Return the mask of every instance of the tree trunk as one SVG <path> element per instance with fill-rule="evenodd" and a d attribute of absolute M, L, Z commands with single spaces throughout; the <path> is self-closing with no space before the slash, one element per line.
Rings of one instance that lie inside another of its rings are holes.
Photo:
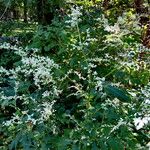
<path fill-rule="evenodd" d="M 11 19 L 18 19 L 19 18 L 18 13 L 14 4 L 11 8 L 10 15 L 11 13 L 10 17 L 11 15 Z"/>
<path fill-rule="evenodd" d="M 145 1 L 141 0 L 134 0 L 135 8 L 136 12 L 139 14 L 143 13 L 143 2 Z"/>
<path fill-rule="evenodd" d="M 38 23 L 43 25 L 47 25 L 52 23 L 52 21 L 54 18 L 56 11 L 56 9 L 60 9 L 59 4 L 57 3 L 52 4 L 47 0 L 37 0 L 37 15 Z"/>
<path fill-rule="evenodd" d="M 37 0 L 37 19 L 38 23 L 42 24 L 43 20 L 43 0 Z"/>
<path fill-rule="evenodd" d="M 28 21 L 27 18 L 27 10 L 28 12 L 27 8 L 28 10 L 27 5 L 27 0 L 22 1 L 24 2 L 24 22 L 28 23 L 26 22 Z"/>
<path fill-rule="evenodd" d="M 143 45 L 148 48 L 150 48 L 150 20 L 147 25 L 147 26 L 144 37 L 143 38 Z"/>

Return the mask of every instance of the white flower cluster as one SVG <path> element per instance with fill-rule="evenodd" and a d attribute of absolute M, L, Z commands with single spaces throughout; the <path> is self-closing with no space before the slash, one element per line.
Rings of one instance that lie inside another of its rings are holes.
<path fill-rule="evenodd" d="M 1 44 L 0 42 L 0 49 L 10 49 L 16 51 L 21 50 L 23 48 L 16 46 L 18 45 L 12 45 L 9 43 L 4 42 L 4 43 Z"/>
<path fill-rule="evenodd" d="M 87 33 L 85 41 L 82 42 L 83 47 L 84 46 L 88 46 L 90 43 L 95 42 L 98 40 L 96 38 L 92 38 L 90 34 L 90 30 L 89 27 L 86 31 L 86 35 Z"/>
<path fill-rule="evenodd" d="M 124 12 L 121 17 L 120 15 L 117 20 L 117 23 L 121 26 L 123 30 L 121 30 L 128 33 L 131 32 L 126 29 L 128 29 L 132 31 L 133 28 L 135 33 L 137 31 L 138 31 L 137 34 L 141 29 L 141 28 L 139 24 L 139 18 L 140 20 L 139 16 L 137 16 L 134 14 L 131 15 L 130 13 Z"/>
<path fill-rule="evenodd" d="M 141 96 L 140 95 L 139 99 L 142 99 L 141 108 L 141 110 L 137 113 L 135 114 L 134 123 L 135 126 L 137 130 L 141 129 L 145 126 L 150 124 L 150 108 L 149 110 L 150 102 L 150 98 L 149 100 L 150 96 L 150 83 L 148 83 L 148 85 L 143 88 L 141 88 L 139 92 L 140 92 Z"/>
<path fill-rule="evenodd" d="M 4 122 L 3 121 L 3 126 L 11 126 L 15 124 L 22 124 L 21 118 L 19 116 L 14 114 L 12 118 L 13 119 L 8 120 Z"/>
<path fill-rule="evenodd" d="M 109 32 L 116 33 L 116 34 L 120 32 L 120 29 L 119 24 L 115 23 L 115 25 L 113 26 L 106 25 L 104 28 L 105 31 Z"/>
<path fill-rule="evenodd" d="M 8 70 L 1 66 L 0 69 L 0 77 L 2 77 L 2 75 L 8 75 L 8 76 L 12 74 L 14 70 Z"/>
<path fill-rule="evenodd" d="M 145 102 L 144 100 L 145 104 L 150 104 L 150 98 L 149 100 L 150 96 L 150 81 L 147 86 L 145 86 L 142 90 L 141 88 L 141 92 L 144 96 L 145 98 Z"/>
<path fill-rule="evenodd" d="M 19 55 L 21 56 L 21 63 L 15 68 L 8 70 L 3 67 L 0 67 L 0 75 L 2 78 L 8 75 L 9 79 L 13 79 L 15 83 L 14 84 L 15 95 L 13 96 L 6 96 L 4 92 L 1 92 L 0 95 L 1 108 L 4 108 L 10 104 L 15 105 L 16 100 L 24 101 L 23 102 L 23 104 L 30 108 L 26 111 L 32 111 L 33 108 L 30 105 L 29 107 L 30 100 L 33 105 L 36 105 L 40 107 L 39 110 L 36 107 L 35 112 L 40 112 L 41 116 L 38 118 L 34 118 L 34 114 L 30 114 L 22 112 L 22 114 L 18 116 L 17 114 L 13 114 L 12 118 L 9 120 L 4 121 L 3 124 L 5 126 L 11 126 L 19 124 L 31 122 L 34 125 L 48 119 L 49 117 L 54 111 L 52 107 L 55 101 L 53 101 L 50 103 L 42 102 L 48 99 L 49 98 L 46 98 L 51 96 L 52 101 L 54 97 L 59 95 L 61 91 L 60 89 L 59 91 L 56 82 L 56 77 L 54 77 L 54 70 L 56 70 L 60 68 L 54 61 L 48 57 L 40 56 L 36 54 L 37 50 L 37 49 L 33 50 L 33 53 L 28 56 L 29 51 L 27 47 L 26 49 L 14 47 L 11 49 L 15 48 L 14 52 Z M 28 82 L 28 80 L 32 80 L 38 89 L 42 91 L 45 87 L 46 90 L 43 93 L 41 98 L 42 104 L 38 105 L 38 102 L 29 94 L 24 94 L 18 95 L 19 84 L 20 85 L 22 81 Z M 11 48 L 9 44 L 6 44 L 1 47 L 8 49 L 8 50 Z"/>
<path fill-rule="evenodd" d="M 101 92 L 103 89 L 103 85 L 105 81 L 105 78 L 96 77 L 95 80 L 96 80 L 96 84 L 95 88 L 96 90 Z"/>
<path fill-rule="evenodd" d="M 116 34 L 120 32 L 120 27 L 118 22 L 113 25 L 115 26 L 109 25 L 107 17 L 106 19 L 104 15 L 102 15 L 102 18 L 97 20 L 98 21 L 99 21 L 103 24 L 104 30 L 105 31 L 110 32 Z"/>
<path fill-rule="evenodd" d="M 71 13 L 72 14 L 68 15 L 71 19 L 66 21 L 66 23 L 71 25 L 71 27 L 75 27 L 80 21 L 81 23 L 81 18 L 79 17 L 83 15 L 82 14 L 81 11 L 82 7 L 77 7 L 75 8 L 71 8 Z"/>
<path fill-rule="evenodd" d="M 3 126 L 11 126 L 15 125 L 22 124 L 23 122 L 22 120 L 24 116 L 28 116 L 27 117 L 25 120 L 24 118 L 24 123 L 30 123 L 28 122 L 32 123 L 34 126 L 36 124 L 38 120 L 36 120 L 33 116 L 33 114 L 30 115 L 26 113 L 29 111 L 22 111 L 22 116 L 21 116 L 14 114 L 13 113 L 13 117 L 11 119 L 4 122 L 3 121 Z"/>
<path fill-rule="evenodd" d="M 131 62 L 120 62 L 121 65 L 125 67 L 133 68 L 133 70 L 139 70 L 140 68 L 139 64 L 133 61 Z"/>
<path fill-rule="evenodd" d="M 33 116 L 33 114 L 29 115 L 28 113 L 27 116 L 27 120 L 24 122 L 29 123 L 29 122 L 32 123 L 34 125 L 35 125 L 37 121 Z"/>
<path fill-rule="evenodd" d="M 46 102 L 44 102 L 41 106 L 40 104 L 41 109 L 40 107 L 39 111 L 41 115 L 39 119 L 37 119 L 41 122 L 48 120 L 51 115 L 54 115 L 52 114 L 56 111 L 53 109 L 53 105 L 55 104 L 55 101 L 50 102 L 52 103 Z"/>
<path fill-rule="evenodd" d="M 53 73 L 52 69 L 58 69 L 59 67 L 53 60 L 47 57 L 32 55 L 34 56 L 28 57 L 23 57 L 22 60 L 23 65 L 22 66 L 18 68 L 17 66 L 16 71 L 20 71 L 20 72 L 24 73 L 25 77 L 29 76 L 31 74 L 33 75 L 33 79 L 35 83 L 35 85 L 37 85 L 40 89 L 40 85 L 46 85 L 51 82 L 53 83 L 54 82 L 53 77 Z"/>
<path fill-rule="evenodd" d="M 127 14 L 129 13 L 124 13 L 123 15 L 118 17 L 117 21 L 114 25 L 110 25 L 107 18 L 106 19 L 104 15 L 102 15 L 101 19 L 98 20 L 102 25 L 103 23 L 104 31 L 106 31 L 110 33 L 106 35 L 106 40 L 105 42 L 110 43 L 112 43 L 110 44 L 115 43 L 115 47 L 117 43 L 122 45 L 123 44 L 122 37 L 126 35 L 131 36 L 129 35 L 133 35 L 133 30 L 135 35 L 135 33 L 139 35 L 140 31 L 141 31 L 141 27 L 139 25 L 138 17 L 134 16 L 136 15 Z"/>
<path fill-rule="evenodd" d="M 137 130 L 142 129 L 146 124 L 147 126 L 149 122 L 150 124 L 150 116 L 146 116 L 142 118 L 140 117 L 134 119 L 134 124 Z"/>

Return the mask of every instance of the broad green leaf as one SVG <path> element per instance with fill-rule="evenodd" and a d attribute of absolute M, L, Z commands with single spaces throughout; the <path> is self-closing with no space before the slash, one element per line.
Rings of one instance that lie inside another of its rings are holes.
<path fill-rule="evenodd" d="M 109 96 L 114 98 L 118 98 L 120 101 L 125 102 L 130 102 L 131 100 L 130 96 L 129 95 L 125 90 L 115 87 L 111 85 L 106 85 L 104 86 L 104 90 L 108 95 Z"/>
<path fill-rule="evenodd" d="M 110 145 L 111 150 L 124 150 L 124 147 L 122 143 L 121 144 L 121 140 L 113 137 L 114 138 L 110 138 L 108 141 L 109 147 Z"/>
<path fill-rule="evenodd" d="M 4 87 L 3 89 L 5 96 L 14 96 L 15 94 L 15 89 L 12 87 Z"/>

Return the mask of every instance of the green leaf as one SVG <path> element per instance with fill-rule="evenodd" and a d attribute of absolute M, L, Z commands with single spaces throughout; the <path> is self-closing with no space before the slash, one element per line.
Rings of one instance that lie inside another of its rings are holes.
<path fill-rule="evenodd" d="M 22 135 L 21 139 L 21 143 L 23 147 L 24 150 L 30 150 L 31 148 L 30 149 L 31 145 L 31 135 L 30 135 L 27 133 L 26 133 Z"/>
<path fill-rule="evenodd" d="M 15 89 L 11 87 L 4 87 L 3 89 L 5 96 L 8 96 L 6 97 L 11 96 L 15 96 Z"/>
<path fill-rule="evenodd" d="M 17 150 L 17 146 L 21 137 L 21 133 L 19 132 L 16 137 L 11 143 L 9 146 L 9 150 Z"/>
<path fill-rule="evenodd" d="M 30 82 L 26 81 L 24 82 L 20 82 L 18 89 L 18 92 L 25 93 L 27 92 L 31 84 Z"/>
<path fill-rule="evenodd" d="M 73 144 L 72 146 L 72 150 L 80 150 L 79 146 L 77 145 L 79 144 Z"/>
<path fill-rule="evenodd" d="M 65 150 L 67 148 L 67 144 L 68 145 L 72 142 L 70 141 L 72 140 L 64 138 L 60 138 L 58 143 L 57 148 L 59 150 Z"/>
<path fill-rule="evenodd" d="M 104 90 L 107 94 L 109 96 L 114 98 L 118 98 L 120 101 L 125 102 L 130 102 L 131 100 L 130 96 L 129 95 L 125 90 L 115 87 L 111 85 L 108 85 L 108 84 L 104 86 Z"/>
<path fill-rule="evenodd" d="M 108 141 L 109 147 L 110 145 L 111 150 L 124 150 L 124 148 L 122 144 L 120 139 L 112 137 L 112 139 L 111 137 Z"/>
<path fill-rule="evenodd" d="M 98 150 L 98 148 L 95 142 L 92 144 L 92 150 Z"/>

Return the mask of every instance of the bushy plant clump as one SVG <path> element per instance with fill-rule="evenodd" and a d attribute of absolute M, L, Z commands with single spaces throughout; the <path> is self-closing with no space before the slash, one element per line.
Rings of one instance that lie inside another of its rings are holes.
<path fill-rule="evenodd" d="M 49 150 L 47 149 L 73 150 L 77 149 L 84 150 L 94 150 L 98 149 L 105 150 L 126 150 L 148 149 L 149 143 L 149 125 L 150 119 L 149 110 L 150 84 L 149 79 L 150 73 L 149 54 L 150 50 L 140 44 L 140 36 L 141 28 L 138 23 L 136 15 L 125 13 L 117 19 L 116 23 L 112 23 L 102 13 L 98 16 L 91 11 L 89 12 L 82 7 L 74 7 L 63 21 L 54 20 L 51 26 L 44 27 L 40 27 L 34 37 L 32 47 L 23 48 L 4 43 L 0 45 L 0 49 L 6 51 L 11 54 L 13 53 L 15 58 L 10 57 L 11 67 L 9 67 L 8 61 L 2 59 L 0 71 L 1 78 L 0 79 L 1 88 L 0 101 L 1 108 L 0 113 L 1 118 L 0 131 L 0 149 L 34 149 Z M 90 15 L 84 16 L 83 13 Z"/>

